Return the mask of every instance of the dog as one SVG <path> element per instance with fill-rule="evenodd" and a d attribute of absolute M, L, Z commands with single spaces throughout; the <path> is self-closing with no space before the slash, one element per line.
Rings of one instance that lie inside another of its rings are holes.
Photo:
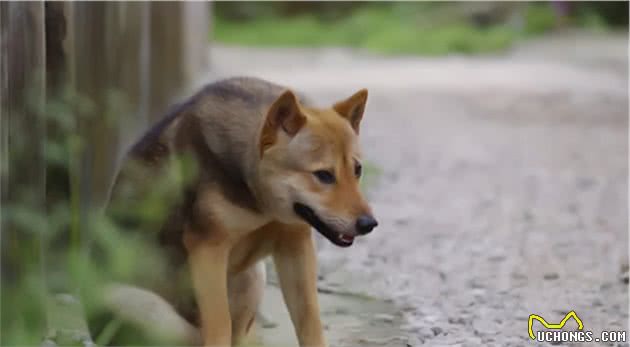
<path fill-rule="evenodd" d="M 300 346 L 327 346 L 319 315 L 316 254 L 311 233 L 311 226 L 337 247 L 351 247 L 356 237 L 370 233 L 378 224 L 359 187 L 362 168 L 358 137 L 368 95 L 367 90 L 363 89 L 327 108 L 312 107 L 289 89 L 257 78 L 235 77 L 212 83 L 174 109 L 161 121 L 149 130 L 129 151 L 113 186 L 108 214 L 115 220 L 143 233 L 154 243 L 168 263 L 156 283 L 144 282 L 139 285 L 111 284 L 106 295 L 106 304 L 124 320 L 134 321 L 145 330 L 153 330 L 172 336 L 176 343 L 211 346 L 227 346 L 241 344 L 250 334 L 262 296 L 265 280 L 263 258 L 273 256 L 279 282 Z M 137 208 L 156 196 L 161 197 L 153 205 L 163 218 L 146 218 Z M 151 312 L 138 313 L 142 306 L 150 308 Z"/>

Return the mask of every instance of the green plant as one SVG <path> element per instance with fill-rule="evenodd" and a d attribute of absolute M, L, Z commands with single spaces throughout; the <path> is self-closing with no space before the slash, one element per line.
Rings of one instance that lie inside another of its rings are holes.
<path fill-rule="evenodd" d="M 545 3 L 535 4 L 528 6 L 525 15 L 525 26 L 524 30 L 526 34 L 540 34 L 549 31 L 554 28 L 557 22 L 556 14 L 553 11 L 549 4 Z"/>
<path fill-rule="evenodd" d="M 486 28 L 480 28 L 465 22 L 434 25 L 419 9 L 427 8 L 428 4 L 422 6 L 402 4 L 394 6 L 377 5 L 365 6 L 356 9 L 348 16 L 334 20 L 323 20 L 314 15 L 307 14 L 290 17 L 266 16 L 257 17 L 246 21 L 235 21 L 217 17 L 215 21 L 214 37 L 220 42 L 254 46 L 346 46 L 355 47 L 382 54 L 422 54 L 435 55 L 451 53 L 469 53 L 492 52 L 507 48 L 516 35 L 509 27 L 497 26 Z"/>
<path fill-rule="evenodd" d="M 36 107 L 28 102 L 22 113 L 13 113 L 8 123 L 13 131 L 9 148 L 4 148 L 2 179 L 3 189 L 10 188 L 8 193 L 3 192 L 0 220 L 2 224 L 2 313 L 0 325 L 0 344 L 4 346 L 37 345 L 47 336 L 47 344 L 78 345 L 90 344 L 90 332 L 101 341 L 107 341 L 119 334 L 112 318 L 105 315 L 101 303 L 101 290 L 107 282 L 137 280 L 147 273 L 146 268 L 157 272 L 162 264 L 156 252 L 138 238 L 130 237 L 126 230 L 86 202 L 85 161 L 87 146 L 84 126 L 94 121 L 91 117 L 95 110 L 93 103 L 69 88 L 48 98 L 44 105 Z M 125 104 L 117 93 L 112 92 L 107 102 L 107 110 L 124 115 L 119 106 Z M 135 206 L 147 214 L 160 215 L 163 211 L 155 206 L 155 201 L 147 201 L 145 205 Z M 105 330 L 97 329 L 87 331 L 86 321 L 97 321 L 104 318 Z M 48 128 L 48 136 L 35 136 L 28 130 L 43 124 Z M 36 172 L 25 179 L 17 167 Z M 38 165 L 38 159 L 32 153 L 40 153 L 44 165 Z M 57 300 L 59 292 L 72 299 Z M 168 184 L 162 184 L 162 188 L 167 189 Z M 27 123 L 26 113 L 31 117 Z"/>

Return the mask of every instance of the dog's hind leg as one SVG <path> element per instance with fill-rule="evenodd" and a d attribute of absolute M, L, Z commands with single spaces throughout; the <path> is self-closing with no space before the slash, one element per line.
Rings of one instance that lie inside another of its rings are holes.
<path fill-rule="evenodd" d="M 228 281 L 228 295 L 230 307 L 230 313 L 232 321 L 232 339 L 233 345 L 237 345 L 247 339 L 251 337 L 252 327 L 261 303 L 266 281 L 266 276 L 265 265 L 263 261 L 259 261 L 258 263 L 239 273 L 229 276 Z"/>
<path fill-rule="evenodd" d="M 177 345 L 201 345 L 201 332 L 178 314 L 171 304 L 155 293 L 148 290 L 125 284 L 110 284 L 105 289 L 104 305 L 113 312 L 117 318 L 135 327 L 152 339 L 162 342 Z"/>

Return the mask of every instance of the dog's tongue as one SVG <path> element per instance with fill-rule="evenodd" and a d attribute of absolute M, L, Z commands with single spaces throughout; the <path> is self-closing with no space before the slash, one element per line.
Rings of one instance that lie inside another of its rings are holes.
<path fill-rule="evenodd" d="M 354 238 L 354 236 L 341 234 L 340 237 L 341 240 L 345 242 L 353 242 Z"/>

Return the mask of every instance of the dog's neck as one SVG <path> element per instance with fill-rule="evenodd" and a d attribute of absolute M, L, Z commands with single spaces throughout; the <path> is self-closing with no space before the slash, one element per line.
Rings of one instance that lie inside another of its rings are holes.
<path fill-rule="evenodd" d="M 172 132 L 175 147 L 180 154 L 190 153 L 198 158 L 199 167 L 198 180 L 209 180 L 217 183 L 226 199 L 238 206 L 256 213 L 262 213 L 261 204 L 256 194 L 256 159 L 254 150 L 247 148 L 240 148 L 235 154 L 230 147 L 226 152 L 226 146 L 235 146 L 235 144 L 220 143 L 214 138 L 204 136 L 203 125 L 199 123 L 199 119 L 191 115 L 186 115 L 178 122 L 173 124 Z"/>
<path fill-rule="evenodd" d="M 245 182 L 255 201 L 260 214 L 271 216 L 269 205 L 265 198 L 265 192 L 261 183 L 260 168 L 260 163 L 262 158 L 258 144 L 260 141 L 254 141 L 252 146 L 247 150 L 244 156 L 244 161 L 243 170 Z"/>

